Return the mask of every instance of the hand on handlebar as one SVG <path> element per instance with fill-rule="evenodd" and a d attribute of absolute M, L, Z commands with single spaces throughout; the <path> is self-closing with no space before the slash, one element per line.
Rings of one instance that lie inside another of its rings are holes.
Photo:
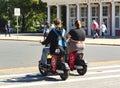
<path fill-rule="evenodd" d="M 44 44 L 41 40 L 39 42 L 43 45 L 45 45 L 45 47 L 48 47 L 48 44 Z"/>
<path fill-rule="evenodd" d="M 39 42 L 43 45 L 44 45 L 42 41 L 40 40 Z"/>
<path fill-rule="evenodd" d="M 41 39 L 39 42 L 42 43 Z"/>

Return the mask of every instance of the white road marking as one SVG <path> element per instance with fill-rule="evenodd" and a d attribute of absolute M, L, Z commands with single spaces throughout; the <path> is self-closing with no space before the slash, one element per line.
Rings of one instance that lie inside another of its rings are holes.
<path fill-rule="evenodd" d="M 116 78 L 120 77 L 120 75 L 116 74 L 117 75 L 112 75 L 102 76 L 88 77 L 81 78 L 71 79 L 68 78 L 66 81 L 54 81 L 50 82 L 46 81 L 33 82 L 29 83 L 24 83 L 16 84 L 4 85 L 0 86 L 0 88 L 16 88 L 23 87 L 34 86 L 41 85 L 52 84 L 63 83 L 68 82 L 66 83 L 70 82 L 74 82 L 81 81 L 90 80 L 103 79 Z M 120 68 L 119 70 L 120 65 L 114 65 L 112 66 L 106 66 L 92 67 L 87 68 L 90 70 L 100 69 L 98 70 L 100 71 L 96 72 L 98 71 L 94 72 L 87 72 L 86 75 L 93 74 L 97 74 L 112 73 L 116 73 L 120 72 Z M 8 80 L 8 77 L 19 77 L 23 76 L 23 77 L 27 75 L 34 75 L 39 73 L 25 73 L 23 74 L 18 74 L 6 75 L 2 75 L 0 76 L 0 80 L 5 80 L 6 77 Z M 58 78 L 59 77 L 60 79 L 59 75 L 54 75 L 56 76 L 47 76 L 49 77 L 53 77 Z M 108 68 L 112 69 L 117 68 L 114 70 L 109 70 Z M 108 69 L 103 71 L 101 70 L 99 70 L 101 69 Z M 3 81 L 0 82 L 2 83 L 5 81 L 1 82 Z M 4 79 L 1 79 L 2 78 Z"/>
<path fill-rule="evenodd" d="M 120 68 L 119 70 L 111 70 L 101 71 L 93 72 L 89 72 L 85 73 L 88 75 L 89 74 L 100 74 L 109 73 L 113 73 L 120 72 Z"/>
<path fill-rule="evenodd" d="M 93 70 L 98 69 L 102 69 L 115 68 L 120 68 L 120 65 L 113 65 L 111 66 L 104 66 L 92 67 L 88 68 L 88 70 Z"/>
<path fill-rule="evenodd" d="M 0 78 L 4 78 L 7 77 L 5 78 L 10 77 L 16 77 L 29 75 L 38 74 L 40 74 L 35 72 L 33 73 L 28 73 L 18 74 L 4 75 L 0 75 Z M 88 70 L 103 69 L 111 68 L 111 69 L 115 68 L 119 68 L 120 66 L 120 65 L 114 65 L 112 66 L 104 66 L 92 67 L 88 67 Z M 114 72 L 119 72 L 120 70 L 111 70 L 107 71 L 103 71 L 99 72 L 101 71 L 97 72 L 87 72 L 87 74 L 97 74 L 101 73 L 99 74 L 103 73 Z M 53 76 L 52 75 L 52 77 L 53 77 Z"/>
<path fill-rule="evenodd" d="M 39 74 L 35 72 L 33 73 L 28 73 L 18 74 L 4 75 L 0 75 L 0 78 L 4 78 L 7 77 L 5 78 L 10 77 L 16 77 L 30 75 L 37 74 Z M 119 68 L 120 66 L 120 65 L 115 65 L 111 66 L 104 66 L 92 67 L 88 67 L 88 70 L 103 69 L 112 68 Z M 87 74 L 92 74 L 105 73 L 109 72 L 110 71 L 104 71 L 100 72 L 89 72 L 91 73 L 87 72 Z M 110 72 L 119 72 L 119 70 L 111 70 Z M 52 75 L 52 77 L 53 77 L 53 76 Z"/>

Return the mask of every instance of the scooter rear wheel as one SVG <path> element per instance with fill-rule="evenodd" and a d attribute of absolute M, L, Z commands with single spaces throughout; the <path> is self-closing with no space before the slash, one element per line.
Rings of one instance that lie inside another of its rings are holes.
<path fill-rule="evenodd" d="M 83 59 L 77 58 L 75 62 L 75 65 L 82 67 L 78 69 L 77 68 L 77 72 L 80 74 L 78 75 L 84 75 L 87 71 L 87 64 L 85 60 Z"/>
<path fill-rule="evenodd" d="M 84 75 L 87 71 L 87 65 L 81 66 L 84 68 L 80 69 L 77 69 L 77 71 L 79 74 L 80 75 Z"/>

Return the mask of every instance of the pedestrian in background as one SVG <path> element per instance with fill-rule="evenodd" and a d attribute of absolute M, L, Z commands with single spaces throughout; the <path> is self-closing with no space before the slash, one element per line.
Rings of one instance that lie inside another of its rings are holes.
<path fill-rule="evenodd" d="M 7 22 L 5 26 L 5 37 L 6 37 L 8 33 L 10 38 L 11 35 L 10 34 L 10 24 Z"/>
<path fill-rule="evenodd" d="M 51 27 L 51 30 L 55 28 L 54 23 L 52 23 L 50 29 Z"/>
<path fill-rule="evenodd" d="M 104 23 L 103 21 L 100 27 L 102 33 L 102 37 L 105 38 L 105 35 L 107 31 L 107 28 L 105 24 Z"/>
<path fill-rule="evenodd" d="M 93 39 L 100 37 L 99 36 L 99 25 L 98 24 L 94 19 L 92 23 L 92 27 Z"/>
<path fill-rule="evenodd" d="M 51 30 L 50 25 L 49 23 L 45 23 L 44 28 L 43 34 L 44 38 L 44 41 L 48 35 L 50 31 Z"/>

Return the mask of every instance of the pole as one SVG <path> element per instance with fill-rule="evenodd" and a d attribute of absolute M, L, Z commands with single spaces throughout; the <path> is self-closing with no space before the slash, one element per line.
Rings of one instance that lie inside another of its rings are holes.
<path fill-rule="evenodd" d="M 17 17 L 17 39 L 18 37 L 18 15 Z"/>

